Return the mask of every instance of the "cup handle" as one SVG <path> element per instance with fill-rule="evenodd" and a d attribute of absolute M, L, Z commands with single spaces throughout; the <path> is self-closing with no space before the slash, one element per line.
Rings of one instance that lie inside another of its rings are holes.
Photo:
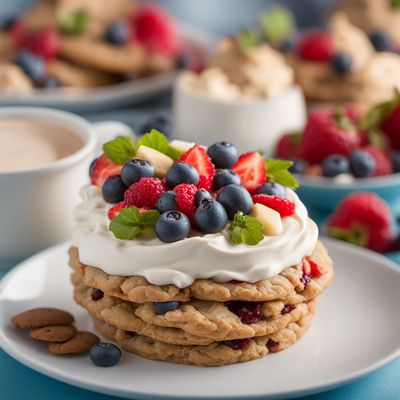
<path fill-rule="evenodd" d="M 102 145 L 106 142 L 111 140 L 119 136 L 135 136 L 134 131 L 127 125 L 121 122 L 117 121 L 104 121 L 98 122 L 93 124 L 94 131 L 96 132 L 98 141 L 97 146 L 95 152 L 96 156 L 102 152 Z"/>

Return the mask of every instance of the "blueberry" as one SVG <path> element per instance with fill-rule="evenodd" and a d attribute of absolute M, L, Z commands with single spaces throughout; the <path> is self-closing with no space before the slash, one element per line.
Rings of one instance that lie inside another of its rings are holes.
<path fill-rule="evenodd" d="M 46 70 L 46 65 L 43 59 L 39 56 L 33 54 L 25 50 L 21 50 L 16 56 L 15 60 L 16 64 L 20 66 L 21 68 L 29 78 L 36 82 L 40 81 L 45 76 Z"/>
<path fill-rule="evenodd" d="M 158 211 L 162 214 L 168 211 L 176 210 L 177 208 L 176 195 L 173 191 L 168 191 L 164 193 L 158 198 L 158 199 L 156 203 L 156 207 Z"/>
<path fill-rule="evenodd" d="M 217 201 L 213 200 L 204 200 L 197 209 L 194 216 L 194 222 L 197 228 L 200 232 L 207 233 L 214 233 L 222 231 L 226 225 L 228 221 L 227 213 L 221 203 Z"/>
<path fill-rule="evenodd" d="M 122 45 L 126 43 L 128 41 L 129 37 L 129 29 L 127 24 L 123 22 L 117 22 L 108 26 L 105 33 L 105 40 L 110 43 L 116 45 Z"/>
<path fill-rule="evenodd" d="M 361 150 L 357 150 L 352 153 L 349 158 L 350 165 L 350 169 L 354 176 L 358 178 L 365 178 L 373 175 L 375 168 L 376 164 L 374 158 L 370 154 L 366 152 Z"/>
<path fill-rule="evenodd" d="M 216 171 L 214 178 L 213 184 L 213 188 L 215 191 L 230 184 L 240 184 L 241 180 L 238 174 L 237 174 L 233 171 L 229 169 L 221 169 Z"/>
<path fill-rule="evenodd" d="M 179 69 L 185 69 L 189 67 L 189 60 L 186 54 L 181 54 L 177 59 L 176 64 L 176 68 Z"/>
<path fill-rule="evenodd" d="M 11 30 L 18 21 L 20 19 L 16 16 L 12 16 L 7 18 L 1 23 L 0 28 L 0 30 L 7 32 Z"/>
<path fill-rule="evenodd" d="M 151 178 L 155 176 L 155 171 L 153 165 L 149 161 L 138 159 L 134 159 L 125 163 L 121 171 L 121 177 L 126 186 L 130 186 L 134 183 L 138 181 L 143 177 L 147 177 Z"/>
<path fill-rule="evenodd" d="M 166 176 L 166 180 L 169 187 L 172 188 L 182 183 L 192 184 L 197 185 L 199 178 L 199 174 L 197 170 L 191 165 L 182 162 L 178 162 L 171 167 L 168 171 Z"/>
<path fill-rule="evenodd" d="M 353 62 L 352 58 L 349 54 L 345 53 L 337 53 L 332 56 L 332 57 L 330 61 L 332 69 L 338 74 L 341 75 L 345 74 L 351 71 L 353 64 Z"/>
<path fill-rule="evenodd" d="M 153 305 L 153 309 L 155 313 L 155 314 L 160 315 L 164 314 L 170 311 L 173 311 L 179 308 L 180 304 L 178 301 L 171 301 L 169 302 L 154 302 Z"/>
<path fill-rule="evenodd" d="M 279 46 L 279 51 L 280 51 L 285 54 L 289 53 L 295 46 L 296 41 L 294 36 L 291 36 L 282 41 Z"/>
<path fill-rule="evenodd" d="M 198 207 L 201 203 L 201 202 L 209 200 L 213 200 L 212 195 L 205 189 L 199 189 L 195 195 L 194 202 L 195 200 L 195 206 Z"/>
<path fill-rule="evenodd" d="M 393 172 L 396 173 L 400 172 L 400 151 L 393 151 L 391 157 L 392 162 L 393 166 Z"/>
<path fill-rule="evenodd" d="M 271 182 L 267 182 L 269 183 L 265 183 L 257 190 L 257 194 L 264 194 L 274 196 L 286 197 L 286 188 L 280 184 L 279 183 Z"/>
<path fill-rule="evenodd" d="M 190 223 L 186 215 L 178 211 L 167 211 L 160 216 L 156 223 L 155 228 L 155 232 L 157 236 L 160 240 L 164 242 L 169 243 L 181 240 L 187 237 L 190 231 Z"/>
<path fill-rule="evenodd" d="M 107 178 L 102 187 L 102 193 L 103 197 L 107 202 L 112 203 L 118 203 L 124 200 L 124 194 L 127 189 L 127 187 L 123 182 L 120 176 L 112 176 Z"/>
<path fill-rule="evenodd" d="M 372 32 L 369 36 L 370 40 L 376 51 L 382 52 L 387 51 L 393 51 L 394 47 L 394 45 L 393 41 L 389 35 L 385 32 L 380 30 Z"/>
<path fill-rule="evenodd" d="M 325 159 L 322 163 L 322 171 L 324 176 L 329 177 L 334 177 L 340 174 L 349 172 L 349 168 L 350 168 L 348 159 L 344 156 L 339 154 L 333 154 Z"/>
<path fill-rule="evenodd" d="M 247 190 L 243 186 L 235 184 L 231 184 L 223 188 L 222 188 L 217 197 L 217 201 L 221 203 L 224 207 L 227 213 L 229 219 L 233 219 L 235 214 L 239 211 L 246 215 L 250 213 L 252 209 L 253 203 L 251 196 Z"/>
<path fill-rule="evenodd" d="M 159 113 L 150 117 L 140 128 L 138 131 L 138 135 L 143 135 L 149 132 L 153 129 L 155 129 L 159 131 L 169 138 L 172 134 L 172 124 L 171 117 L 167 114 L 163 113 Z"/>
<path fill-rule="evenodd" d="M 308 165 L 306 161 L 302 159 L 293 159 L 293 165 L 288 169 L 289 171 L 290 172 L 294 174 L 305 174 Z"/>
<path fill-rule="evenodd" d="M 223 141 L 212 144 L 208 149 L 207 153 L 212 160 L 212 161 L 217 168 L 225 168 L 229 169 L 234 165 L 238 158 L 238 152 L 232 143 Z"/>
<path fill-rule="evenodd" d="M 120 361 L 121 355 L 121 351 L 119 347 L 111 343 L 101 342 L 94 345 L 90 350 L 90 358 L 93 363 L 94 364 L 101 367 L 108 367 L 116 365 Z"/>
<path fill-rule="evenodd" d="M 53 76 L 49 76 L 45 78 L 39 83 L 39 87 L 51 89 L 60 87 L 62 86 L 62 82 L 57 78 Z"/>
<path fill-rule="evenodd" d="M 92 177 L 93 173 L 93 170 L 97 160 L 99 159 L 97 158 L 96 158 L 90 163 L 89 170 L 89 177 Z"/>

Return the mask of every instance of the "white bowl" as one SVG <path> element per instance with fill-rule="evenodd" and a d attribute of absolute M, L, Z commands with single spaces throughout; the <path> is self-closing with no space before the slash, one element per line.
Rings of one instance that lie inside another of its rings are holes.
<path fill-rule="evenodd" d="M 179 78 L 174 86 L 173 100 L 174 134 L 179 139 L 209 145 L 221 139 L 232 142 L 242 152 L 258 150 L 264 150 L 267 154 L 272 154 L 279 138 L 286 131 L 302 129 L 306 121 L 306 105 L 302 90 L 296 85 L 287 91 L 273 98 L 247 99 L 232 101 L 227 101 L 216 99 L 194 92 L 180 84 Z"/>

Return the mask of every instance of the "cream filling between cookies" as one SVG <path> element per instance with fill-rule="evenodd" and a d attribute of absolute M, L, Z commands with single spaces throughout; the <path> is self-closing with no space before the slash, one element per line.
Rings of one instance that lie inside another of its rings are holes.
<path fill-rule="evenodd" d="M 295 214 L 291 217 L 283 218 L 283 232 L 277 236 L 265 237 L 257 246 L 251 246 L 244 244 L 237 245 L 230 242 L 228 228 L 220 233 L 189 237 L 183 240 L 168 244 L 162 242 L 156 237 L 143 237 L 128 241 L 116 239 L 108 229 L 109 221 L 106 213 L 112 205 L 104 201 L 99 187 L 90 185 L 82 188 L 80 194 L 82 201 L 76 208 L 74 215 L 75 225 L 73 233 L 73 245 L 78 248 L 80 261 L 85 264 L 99 268 L 111 275 L 131 276 L 136 275 L 146 278 L 151 284 L 158 285 L 172 284 L 180 288 L 188 287 L 197 279 L 212 279 L 218 282 L 227 282 L 231 280 L 254 282 L 275 276 L 287 267 L 298 264 L 302 258 L 311 254 L 315 247 L 318 239 L 318 228 L 310 218 L 304 205 L 292 190 L 288 190 L 288 198 L 296 204 Z"/>

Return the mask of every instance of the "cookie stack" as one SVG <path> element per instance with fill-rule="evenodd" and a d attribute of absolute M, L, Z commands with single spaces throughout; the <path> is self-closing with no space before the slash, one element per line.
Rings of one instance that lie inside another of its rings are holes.
<path fill-rule="evenodd" d="M 331 282 L 333 275 L 332 262 L 322 244 L 318 242 L 312 254 L 297 265 L 289 266 L 273 278 L 253 283 L 234 281 L 220 283 L 207 279 L 196 280 L 188 287 L 181 289 L 172 285 L 159 286 L 150 284 L 145 278 L 138 276 L 113 276 L 96 267 L 85 265 L 80 262 L 77 248 L 72 247 L 69 252 L 75 301 L 87 310 L 92 317 L 97 330 L 104 336 L 115 341 L 125 350 L 151 359 L 186 364 L 218 366 L 253 360 L 284 349 L 298 340 L 309 326 L 316 309 L 316 304 L 319 296 Z"/>

